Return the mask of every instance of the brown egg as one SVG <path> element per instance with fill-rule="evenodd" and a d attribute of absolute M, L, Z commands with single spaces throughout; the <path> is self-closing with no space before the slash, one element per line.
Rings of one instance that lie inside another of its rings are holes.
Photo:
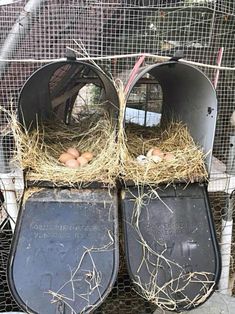
<path fill-rule="evenodd" d="M 59 158 L 59 161 L 63 163 L 64 163 L 69 160 L 74 159 L 75 159 L 74 156 L 70 155 L 72 154 L 66 153 L 62 153 Z"/>
<path fill-rule="evenodd" d="M 152 156 L 158 156 L 162 158 L 164 157 L 164 153 L 160 150 L 162 149 L 160 149 L 156 147 L 155 147 L 152 152 Z"/>
<path fill-rule="evenodd" d="M 79 167 L 80 166 L 79 162 L 75 159 L 69 159 L 71 160 L 67 160 L 65 163 L 65 164 L 67 167 L 75 169 Z"/>
<path fill-rule="evenodd" d="M 164 157 L 164 160 L 170 161 L 174 159 L 175 159 L 175 158 L 174 154 L 173 154 L 169 152 L 167 153 L 165 153 L 163 159 Z"/>
<path fill-rule="evenodd" d="M 91 161 L 92 160 L 94 156 L 93 157 L 93 153 L 89 152 L 84 152 L 84 154 L 83 152 L 81 156 L 85 158 L 89 161 Z"/>
<path fill-rule="evenodd" d="M 71 148 L 73 147 L 67 149 L 67 153 L 68 153 L 73 156 L 75 157 L 73 158 L 78 158 L 80 155 L 79 151 L 75 148 Z"/>
<path fill-rule="evenodd" d="M 77 158 L 77 160 L 79 163 L 81 167 L 86 166 L 88 163 L 88 161 L 85 157 L 81 156 Z"/>

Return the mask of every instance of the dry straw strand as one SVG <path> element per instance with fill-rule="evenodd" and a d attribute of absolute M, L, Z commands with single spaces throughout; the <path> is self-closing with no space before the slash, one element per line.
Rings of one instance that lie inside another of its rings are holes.
<path fill-rule="evenodd" d="M 139 189 L 138 196 L 135 197 L 135 204 L 131 224 L 138 236 L 137 242 L 141 244 L 143 254 L 142 259 L 135 275 L 135 280 L 136 292 L 149 301 L 155 304 L 163 310 L 168 310 L 173 311 L 180 307 L 184 306 L 185 310 L 203 303 L 213 291 L 215 283 L 211 278 L 214 278 L 214 274 L 207 272 L 186 272 L 184 266 L 177 263 L 167 257 L 167 244 L 158 242 L 159 251 L 158 252 L 153 249 L 144 238 L 141 232 L 139 225 L 141 213 L 144 208 L 146 211 L 153 191 L 151 188 L 149 193 L 144 192 Z M 187 289 L 194 285 L 198 288 L 198 294 L 191 299 L 187 294 Z M 168 274 L 169 280 L 163 283 L 159 280 L 159 272 L 163 270 Z M 141 277 L 139 274 L 142 268 L 149 276 L 149 281 L 142 282 Z M 178 295 L 182 296 L 179 298 L 174 297 Z M 169 209 L 166 205 L 166 210 L 170 210 Z"/>
<path fill-rule="evenodd" d="M 72 185 L 76 183 L 92 182 L 96 181 L 108 184 L 113 186 L 117 178 L 133 181 L 136 185 L 141 184 L 152 184 L 169 183 L 177 181 L 189 182 L 206 180 L 207 176 L 203 153 L 195 144 L 186 126 L 180 122 L 171 122 L 166 129 L 162 130 L 159 126 L 147 127 L 125 122 L 126 98 L 122 81 L 115 82 L 119 92 L 119 101 L 120 105 L 118 122 L 99 108 L 99 114 L 91 110 L 80 116 L 70 125 L 66 125 L 59 121 L 48 121 L 42 125 L 38 123 L 36 128 L 30 131 L 24 126 L 20 125 L 14 112 L 8 113 L 9 120 L 14 137 L 16 149 L 15 160 L 19 163 L 21 168 L 26 170 L 27 174 L 26 178 L 32 180 L 42 180 L 51 181 L 57 184 L 64 183 Z M 67 168 L 58 161 L 59 155 L 69 147 L 75 147 L 82 151 L 90 151 L 96 154 L 93 161 L 85 167 L 74 169 Z M 164 160 L 158 163 L 150 162 L 144 165 L 135 160 L 138 155 L 146 155 L 149 149 L 156 146 L 166 152 L 172 152 L 176 158 L 170 161 Z"/>
<path fill-rule="evenodd" d="M 203 181 L 207 179 L 207 172 L 204 161 L 205 155 L 199 147 L 194 142 L 186 126 L 180 122 L 171 122 L 164 131 L 159 126 L 151 127 L 145 127 L 130 123 L 126 125 L 126 141 L 127 151 L 123 165 L 123 172 L 127 181 L 129 180 L 133 181 L 137 184 L 141 183 L 148 184 L 153 184 L 157 185 L 161 183 L 170 183 L 180 181 L 186 182 Z M 140 164 L 136 159 L 138 155 L 146 155 L 149 150 L 154 147 L 159 147 L 164 153 L 171 152 L 175 157 L 171 160 L 163 160 L 157 163 L 151 162 L 144 164 Z"/>
<path fill-rule="evenodd" d="M 41 126 L 38 125 L 34 130 L 29 131 L 18 122 L 13 115 L 11 125 L 15 139 L 16 149 L 15 160 L 19 163 L 21 168 L 26 170 L 27 173 L 26 178 L 32 180 L 42 180 L 51 181 L 57 184 L 66 183 L 72 185 L 78 182 L 90 182 L 97 181 L 113 185 L 118 171 L 118 157 L 116 139 L 116 130 L 114 122 L 110 120 L 107 116 L 98 116 L 92 120 L 89 116 L 83 119 L 80 124 L 78 123 L 68 126 L 62 123 L 48 122 Z M 83 152 L 88 151 L 95 153 L 95 157 L 93 161 L 85 167 L 81 167 L 77 169 L 67 168 L 58 161 L 59 155 L 70 147 L 74 147 Z"/>

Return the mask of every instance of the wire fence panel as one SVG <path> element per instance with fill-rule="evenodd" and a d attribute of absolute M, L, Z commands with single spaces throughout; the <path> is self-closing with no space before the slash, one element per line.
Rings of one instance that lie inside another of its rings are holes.
<path fill-rule="evenodd" d="M 223 47 L 221 66 L 226 67 L 235 67 L 235 2 L 231 0 L 107 0 L 100 1 L 90 0 L 18 0 L 12 1 L 2 0 L 0 4 L 0 106 L 8 110 L 16 109 L 20 91 L 24 83 L 34 71 L 52 59 L 64 58 L 68 47 L 77 50 L 77 57 L 108 57 L 107 59 L 96 61 L 115 79 L 121 79 L 126 82 L 130 73 L 137 60 L 137 56 L 119 57 L 128 54 L 141 54 L 145 53 L 172 57 L 180 49 L 183 53 L 184 59 L 210 65 L 217 65 L 219 53 Z M 217 92 L 219 108 L 213 152 L 214 162 L 210 183 L 212 187 L 210 195 L 215 215 L 215 219 L 218 236 L 222 236 L 221 221 L 227 202 L 228 195 L 235 186 L 230 186 L 232 180 L 228 172 L 230 166 L 232 167 L 235 154 L 232 149 L 235 144 L 234 126 L 235 122 L 231 123 L 231 117 L 235 109 L 235 70 L 220 70 L 218 79 Z M 13 150 L 10 141 L 2 141 L 1 138 L 10 132 L 7 114 L 0 110 L 0 149 L 9 152 Z M 217 70 L 201 65 L 201 69 L 215 84 Z M 235 248 L 233 243 L 231 261 L 231 274 L 235 272 L 234 260 L 235 256 Z M 7 253 L 9 232 L 2 228 L 1 235 L 5 238 Z M 156 62 L 154 58 L 146 57 L 144 61 L 146 65 Z M 2 264 L 4 269 L 0 269 L 0 286 L 1 277 L 6 265 Z M 4 250 L 0 246 L 0 258 L 4 255 Z M 2 295 L 0 290 L 0 311 L 1 313 Z M 5 216 L 0 214 L 1 221 L 4 222 Z M 0 169 L 4 168 L 0 157 Z M 13 302 L 12 310 L 16 308 Z M 5 310 L 8 309 L 6 300 Z"/>

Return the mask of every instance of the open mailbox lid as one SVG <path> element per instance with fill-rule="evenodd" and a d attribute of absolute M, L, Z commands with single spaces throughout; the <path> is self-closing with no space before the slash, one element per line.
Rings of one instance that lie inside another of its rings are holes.
<path fill-rule="evenodd" d="M 127 187 L 123 186 L 122 199 L 123 220 L 125 235 L 125 243 L 128 266 L 130 274 L 140 294 L 163 309 L 179 312 L 192 309 L 205 302 L 214 290 L 219 280 L 221 267 L 220 256 L 207 191 L 207 184 L 189 183 L 164 184 L 158 187 L 151 187 L 135 186 L 129 182 L 125 182 Z M 162 89 L 163 99 L 160 124 L 163 128 L 173 121 L 181 121 L 186 124 L 194 140 L 207 155 L 205 162 L 209 173 L 211 163 L 213 143 L 215 130 L 217 109 L 217 102 L 215 90 L 208 78 L 201 71 L 194 67 L 184 63 L 173 61 L 165 62 L 141 68 L 132 83 L 127 96 L 127 101 L 132 91 L 142 78 L 152 77 L 158 82 Z"/>
<path fill-rule="evenodd" d="M 101 304 L 111 290 L 116 278 L 118 270 L 118 212 L 117 191 L 114 187 L 111 191 L 102 183 L 95 183 L 85 187 L 77 186 L 56 185 L 52 182 L 42 181 L 33 183 L 28 181 L 38 191 L 23 201 L 21 205 L 9 261 L 9 286 L 14 297 L 21 307 L 26 311 L 49 314 L 54 313 L 62 314 L 71 313 L 88 313 Z M 103 104 L 110 114 L 110 119 L 117 119 L 119 104 L 117 92 L 110 79 L 103 71 L 88 63 L 69 60 L 49 64 L 36 71 L 28 80 L 23 87 L 20 95 L 18 111 L 19 121 L 28 128 L 35 128 L 37 124 L 48 120 L 61 121 L 69 124 L 71 112 L 79 90 L 85 85 L 92 83 L 100 87 Z M 26 190 L 25 195 L 30 192 Z"/>
<path fill-rule="evenodd" d="M 215 289 L 219 279 L 221 266 L 218 245 L 205 186 L 197 184 L 190 184 L 186 189 L 184 184 L 162 186 L 156 189 L 145 188 L 142 192 L 144 196 L 138 203 L 139 191 L 133 187 L 123 192 L 123 203 L 125 242 L 129 272 L 140 294 L 155 303 L 163 309 L 180 312 L 194 308 L 205 302 Z"/>
<path fill-rule="evenodd" d="M 55 313 L 80 313 L 88 313 L 100 304 L 110 291 L 116 279 L 118 267 L 117 214 L 117 196 L 115 191 L 107 191 L 107 189 L 86 190 L 64 189 L 43 189 L 28 198 L 21 208 L 14 239 L 9 265 L 9 284 L 14 297 L 20 306 L 27 312 L 48 314 Z"/>

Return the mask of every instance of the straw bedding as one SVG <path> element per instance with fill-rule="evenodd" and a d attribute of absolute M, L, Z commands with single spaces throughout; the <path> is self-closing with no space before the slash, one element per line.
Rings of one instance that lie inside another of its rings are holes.
<path fill-rule="evenodd" d="M 125 180 L 129 180 L 133 181 L 137 184 L 143 183 L 146 184 L 157 184 L 165 182 L 183 181 L 188 182 L 201 181 L 206 179 L 207 173 L 204 162 L 204 154 L 195 144 L 186 126 L 179 122 L 173 122 L 163 131 L 159 126 L 151 127 L 145 127 L 130 123 L 126 125 L 126 144 L 127 148 L 125 157 L 123 163 L 122 173 Z M 154 147 L 158 147 L 165 153 L 171 153 L 175 156 L 173 160 L 163 160 L 157 163 L 149 162 L 141 164 L 135 159 L 140 155 L 146 156 L 147 152 Z"/>
<path fill-rule="evenodd" d="M 118 178 L 128 181 L 130 180 L 136 184 L 152 184 L 169 183 L 177 181 L 191 182 L 204 180 L 208 177 L 204 162 L 204 154 L 195 144 L 186 126 L 179 122 L 173 122 L 163 131 L 159 126 L 151 127 L 145 127 L 131 123 L 124 125 L 125 102 L 124 96 L 120 93 L 120 112 L 118 124 L 103 112 L 86 114 L 69 126 L 55 120 L 33 130 L 29 132 L 17 122 L 16 116 L 12 114 L 10 118 L 16 145 L 15 159 L 26 172 L 26 178 L 32 180 L 38 180 L 51 181 L 56 184 L 61 184 L 87 183 L 97 181 L 113 186 Z M 74 169 L 66 167 L 58 161 L 61 153 L 65 152 L 70 147 L 76 147 L 80 152 L 91 151 L 95 157 L 87 166 Z M 174 154 L 174 160 L 163 160 L 157 163 L 151 162 L 141 164 L 135 159 L 140 155 L 146 155 L 151 147 L 158 147 L 164 152 L 170 152 Z"/>
<path fill-rule="evenodd" d="M 118 159 L 116 139 L 116 132 L 114 124 L 105 116 L 94 115 L 85 117 L 78 123 L 68 126 L 60 122 L 49 122 L 41 127 L 29 132 L 15 121 L 13 128 L 17 151 L 15 158 L 22 168 L 26 170 L 26 178 L 32 180 L 40 180 L 51 181 L 56 184 L 70 184 L 96 181 L 110 184 L 114 184 L 118 171 Z M 74 169 L 66 167 L 58 161 L 59 155 L 70 147 L 76 147 L 80 152 L 88 151 L 92 152 L 95 157 L 87 166 Z"/>

